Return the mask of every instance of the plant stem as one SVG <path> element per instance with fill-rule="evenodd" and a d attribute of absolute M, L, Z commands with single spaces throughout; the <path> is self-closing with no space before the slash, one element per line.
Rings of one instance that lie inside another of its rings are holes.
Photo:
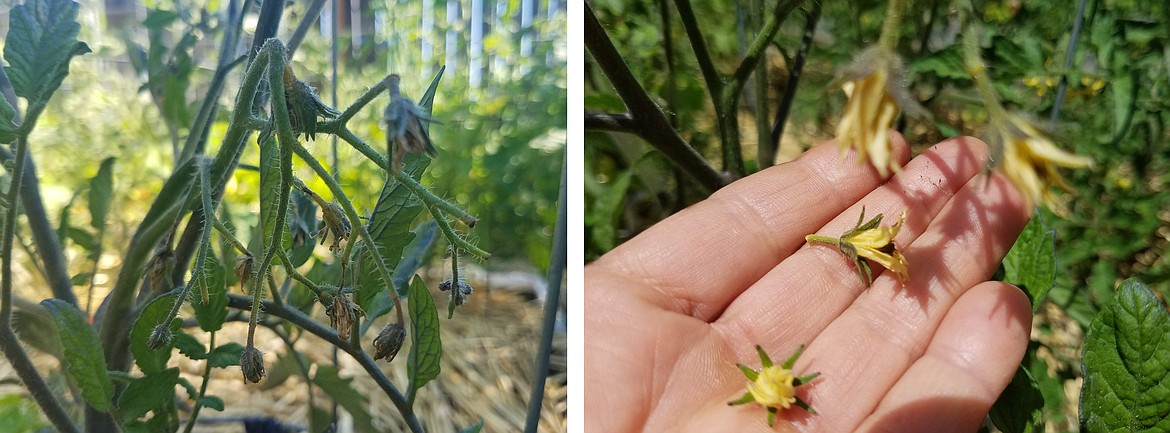
<path fill-rule="evenodd" d="M 475 227 L 477 219 L 455 205 L 448 202 L 430 192 L 427 188 L 410 176 L 400 172 L 391 173 L 397 181 L 409 190 L 422 201 L 454 216 L 469 227 Z M 346 128 L 338 132 L 337 136 L 351 145 L 361 153 L 381 167 L 387 167 L 388 160 Z M 432 212 L 433 216 L 437 219 L 441 216 Z"/>
<path fill-rule="evenodd" d="M 385 262 L 366 226 L 361 220 L 353 206 L 338 183 L 307 149 L 297 143 L 292 150 L 325 182 L 338 202 L 346 213 L 351 222 L 351 227 L 358 231 L 361 238 L 368 246 L 367 250 L 376 263 L 376 267 L 385 284 L 387 290 L 394 303 L 400 324 L 403 322 L 403 307 L 395 289 L 390 274 L 386 268 Z"/>
<path fill-rule="evenodd" d="M 807 14 L 805 27 L 800 46 L 796 55 L 785 86 L 785 90 L 773 124 L 771 138 L 774 150 L 779 149 L 781 141 L 802 73 L 806 58 L 810 48 L 817 24 L 820 19 L 823 1 L 813 1 L 811 10 Z M 767 166 L 775 163 L 775 151 L 772 154 L 773 159 L 766 162 Z"/>
<path fill-rule="evenodd" d="M 637 134 L 638 125 L 631 115 L 627 113 L 591 113 L 584 116 L 584 130 L 594 130 Z"/>
<path fill-rule="evenodd" d="M 1007 115 L 1006 111 L 999 101 L 997 93 L 986 71 L 981 54 L 978 25 L 972 22 L 964 33 L 962 41 L 963 45 L 963 56 L 967 71 L 972 77 L 977 90 L 991 119 L 1006 119 Z"/>
<path fill-rule="evenodd" d="M 534 377 L 528 407 L 525 433 L 536 433 L 539 425 L 539 418 L 543 401 L 544 388 L 548 373 L 548 367 L 557 313 L 559 309 L 563 271 L 567 262 L 567 160 L 567 155 L 563 160 L 561 185 L 559 193 L 556 225 L 551 249 L 550 268 L 547 282 L 548 292 L 545 302 L 541 336 L 533 373 Z"/>
<path fill-rule="evenodd" d="M 771 131 L 767 123 L 768 115 L 768 79 L 767 62 L 759 61 L 754 69 L 754 91 L 755 95 L 754 114 L 757 133 L 757 156 L 756 165 L 758 171 L 771 165 L 774 158 L 775 149 L 770 141 Z M 763 18 L 764 12 L 763 0 L 752 0 L 752 14 L 754 24 L 762 30 L 760 22 Z M 766 59 L 766 45 L 765 51 L 761 53 L 761 59 Z"/>
<path fill-rule="evenodd" d="M 201 400 L 205 396 L 208 384 L 210 381 L 211 363 L 209 358 L 205 363 L 205 369 L 202 377 L 202 381 L 198 395 L 194 406 L 188 419 L 188 423 L 184 429 L 184 433 L 191 433 L 197 419 L 199 413 L 203 405 Z M 209 354 L 215 350 L 215 340 L 216 332 L 211 330 L 208 351 Z"/>
<path fill-rule="evenodd" d="M 1068 47 L 1066 51 L 1063 67 L 1064 72 L 1058 86 L 1050 117 L 1050 123 L 1054 124 L 1058 119 L 1068 83 L 1068 78 L 1067 71 L 1071 70 L 1079 40 L 1079 36 L 1083 21 L 1086 4 L 1086 0 L 1079 0 Z"/>
<path fill-rule="evenodd" d="M 660 107 L 653 101 L 637 81 L 597 19 L 590 4 L 585 3 L 585 40 L 587 48 L 612 83 L 638 125 L 638 135 L 695 179 L 710 192 L 717 190 L 723 186 L 726 180 L 692 147 L 682 139 L 666 118 Z"/>
<path fill-rule="evenodd" d="M 897 45 L 901 30 L 901 24 L 904 13 L 905 5 L 905 0 L 889 0 L 887 11 L 880 35 L 878 44 L 892 52 L 896 52 Z"/>
<path fill-rule="evenodd" d="M 12 292 L 12 247 L 14 238 L 18 206 L 15 205 L 23 176 L 28 153 L 27 134 L 22 134 L 14 143 L 16 161 L 12 172 L 10 188 L 6 193 L 6 199 L 8 203 L 0 246 L 3 258 L 0 267 L 0 330 L 0 349 L 13 367 L 33 398 L 56 429 L 61 432 L 79 432 L 51 391 L 22 347 L 11 326 L 13 297 Z"/>

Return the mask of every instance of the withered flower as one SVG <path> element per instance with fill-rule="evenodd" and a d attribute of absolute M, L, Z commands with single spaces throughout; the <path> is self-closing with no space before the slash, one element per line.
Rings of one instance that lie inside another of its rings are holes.
<path fill-rule="evenodd" d="M 364 311 L 350 299 L 349 295 L 350 289 L 340 289 L 333 293 L 325 308 L 325 313 L 330 319 L 331 326 L 336 329 L 340 340 L 345 341 L 349 339 L 351 334 L 354 322 L 360 317 L 364 317 Z"/>
<path fill-rule="evenodd" d="M 888 132 L 900 111 L 905 111 L 909 116 L 921 117 L 929 115 L 910 94 L 904 83 L 904 73 L 901 60 L 890 50 L 879 45 L 863 50 L 843 73 L 843 89 L 848 97 L 836 134 L 843 155 L 850 149 L 856 150 L 858 163 L 870 162 L 884 179 L 891 171 L 899 171 L 900 167 L 893 154 Z"/>
<path fill-rule="evenodd" d="M 990 144 L 993 156 L 989 162 L 990 168 L 998 163 L 1006 177 L 1021 191 L 1030 204 L 1041 203 L 1055 211 L 1062 210 L 1056 196 L 1051 190 L 1052 185 L 1067 190 L 1073 189 L 1062 179 L 1057 167 L 1077 168 L 1085 168 L 1093 165 L 1090 158 L 1076 155 L 1062 150 L 1046 135 L 1021 115 L 1013 114 L 991 115 L 990 132 Z"/>
<path fill-rule="evenodd" d="M 788 409 L 793 406 L 799 407 L 810 413 L 817 413 L 814 409 L 795 394 L 796 387 L 807 383 L 818 377 L 820 373 L 814 373 L 796 378 L 791 369 L 805 348 L 802 344 L 793 355 L 781 365 L 775 365 L 760 345 L 756 345 L 756 349 L 761 361 L 761 367 L 758 371 L 741 364 L 736 364 L 746 378 L 753 382 L 748 385 L 748 391 L 740 398 L 727 404 L 733 406 L 755 402 L 765 406 L 768 412 L 768 425 L 773 427 L 778 410 Z"/>
<path fill-rule="evenodd" d="M 467 297 L 473 293 L 473 288 L 463 281 L 459 281 L 457 286 L 458 288 L 451 293 L 452 299 L 456 306 L 461 305 L 465 302 Z M 452 280 L 447 280 L 439 283 L 438 287 L 440 291 L 447 291 L 452 289 Z"/>
<path fill-rule="evenodd" d="M 240 364 L 246 384 L 247 382 L 258 383 L 265 375 L 265 371 L 263 357 L 263 353 L 253 346 L 248 346 L 242 354 L 240 360 Z"/>
<path fill-rule="evenodd" d="M 388 155 L 392 154 L 392 163 L 394 172 L 402 172 L 402 160 L 406 153 L 426 154 L 432 157 L 437 156 L 437 151 L 430 138 L 424 123 L 433 120 L 408 97 L 404 96 L 400 90 L 400 76 L 392 73 L 387 79 L 390 101 L 384 111 L 384 121 L 386 125 L 386 132 Z"/>
<path fill-rule="evenodd" d="M 905 222 L 907 212 L 903 211 L 894 225 L 886 227 L 879 226 L 883 218 L 881 213 L 863 224 L 865 212 L 863 208 L 856 226 L 842 234 L 838 239 L 813 234 L 805 236 L 808 242 L 835 246 L 845 255 L 853 261 L 867 285 L 872 284 L 873 278 L 868 264 L 864 259 L 870 259 L 895 273 L 904 286 L 908 281 L 908 263 L 903 255 L 894 244 L 893 240 Z"/>
<path fill-rule="evenodd" d="M 373 342 L 374 348 L 374 360 L 386 358 L 387 362 L 392 362 L 401 348 L 406 338 L 406 328 L 400 323 L 390 323 L 383 327 L 383 328 Z"/>
<path fill-rule="evenodd" d="M 341 251 L 340 242 L 349 238 L 351 234 L 351 226 L 349 221 L 345 216 L 341 208 L 336 203 L 321 201 L 322 220 L 321 225 L 317 235 L 321 244 L 324 244 L 328 236 L 332 233 L 333 241 L 329 247 L 330 251 L 337 252 Z"/>
<path fill-rule="evenodd" d="M 253 275 L 255 263 L 255 258 L 250 254 L 236 257 L 234 267 L 234 274 L 240 282 L 242 288 L 247 287 L 247 283 Z"/>
<path fill-rule="evenodd" d="M 318 98 L 314 89 L 297 78 L 290 65 L 286 63 L 283 72 L 283 90 L 285 97 L 290 124 L 295 135 L 303 135 L 313 140 L 317 131 L 318 117 L 329 119 L 337 118 L 341 113 L 337 110 L 325 104 Z M 262 142 L 272 136 L 275 131 L 274 120 L 274 115 L 258 136 L 258 142 Z"/>
<path fill-rule="evenodd" d="M 151 350 L 158 350 L 169 344 L 172 341 L 173 335 L 167 324 L 160 323 L 154 327 L 148 338 L 147 347 Z"/>

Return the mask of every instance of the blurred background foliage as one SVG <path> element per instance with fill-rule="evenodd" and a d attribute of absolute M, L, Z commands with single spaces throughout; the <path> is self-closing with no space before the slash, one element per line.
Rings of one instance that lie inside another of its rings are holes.
<path fill-rule="evenodd" d="M 898 51 L 906 63 L 912 94 L 932 112 L 932 120 L 901 120 L 897 125 L 917 152 L 945 138 L 960 135 L 980 135 L 987 118 L 960 57 L 958 7 L 971 4 L 984 25 L 984 56 L 1001 97 L 1010 110 L 1026 113 L 1048 127 L 1064 148 L 1094 158 L 1094 168 L 1064 172 L 1073 192 L 1065 195 L 1068 212 L 1038 211 L 1042 221 L 1056 231 L 1057 282 L 1036 320 L 1028 368 L 1037 378 L 1044 396 L 1047 431 L 1077 431 L 1076 398 L 1080 388 L 1080 345 L 1082 331 L 1125 278 L 1138 277 L 1162 294 L 1170 281 L 1170 201 L 1166 123 L 1170 118 L 1170 7 L 1166 3 L 1125 0 L 1003 0 L 981 1 L 920 0 L 909 2 Z M 783 97 L 811 10 L 820 13 L 777 153 L 777 163 L 790 160 L 811 146 L 832 138 L 846 96 L 832 81 L 860 50 L 877 41 L 887 1 L 864 0 L 848 2 L 805 2 L 785 20 L 766 57 L 768 84 L 764 93 L 756 95 L 749 83 L 739 104 L 741 145 L 749 172 L 758 169 L 755 99 L 764 97 L 773 116 Z M 720 141 L 712 105 L 674 2 L 659 0 L 594 0 L 590 3 L 607 33 L 638 80 L 663 110 L 681 135 L 715 167 L 720 167 Z M 586 258 L 593 259 L 673 213 L 705 197 L 710 193 L 635 135 L 599 130 L 587 131 L 585 140 Z M 694 2 L 695 15 L 717 69 L 727 74 L 737 65 L 754 33 L 751 1 Z M 590 53 L 586 52 L 585 113 L 625 113 L 626 108 Z M 1071 41 L 1079 4 L 1084 7 L 1083 23 L 1076 41 Z M 1053 123 L 1048 122 L 1059 99 L 1061 105 Z"/>
<path fill-rule="evenodd" d="M 480 219 L 473 233 L 480 247 L 495 254 L 491 265 L 541 272 L 547 270 L 566 123 L 566 86 L 565 5 L 563 0 L 434 0 L 428 1 L 340 2 L 337 85 L 332 85 L 331 1 L 327 5 L 291 61 L 297 76 L 317 89 L 322 100 L 341 109 L 389 73 L 401 74 L 404 94 L 418 99 L 441 66 L 446 67 L 434 104 L 435 123 L 430 131 L 440 153 L 422 179 L 432 191 L 463 207 Z M 116 268 L 130 235 L 174 164 L 176 146 L 181 146 L 214 73 L 223 31 L 227 27 L 226 0 L 109 0 L 81 2 L 82 35 L 96 53 L 79 59 L 30 140 L 50 216 L 65 229 L 61 234 L 77 273 L 89 271 L 81 262 L 97 237 L 87 232 L 86 187 L 105 157 L 116 156 L 114 210 L 103 243 L 107 246 L 97 277 L 99 296 Z M 337 146 L 339 180 L 353 198 L 359 213 L 372 209 L 386 174 L 343 142 Z M 256 226 L 258 173 L 237 169 L 224 198 L 238 227 Z M 239 66 L 230 73 L 207 137 L 206 154 L 214 154 L 221 143 L 242 71 Z M 349 123 L 356 135 L 384 152 L 385 140 L 380 121 L 386 98 L 382 96 Z M 287 42 L 311 2 L 287 2 L 279 36 Z M 332 170 L 332 136 L 320 135 L 306 146 Z M 250 45 L 260 5 L 256 1 L 246 17 L 239 53 Z M 259 159 L 256 147 L 250 144 L 240 162 L 255 165 Z M 308 182 L 316 177 L 298 162 L 297 174 Z M 309 185 L 327 195 L 328 189 L 318 179 Z M 7 8 L 2 8 L 0 22 L 7 23 Z"/>

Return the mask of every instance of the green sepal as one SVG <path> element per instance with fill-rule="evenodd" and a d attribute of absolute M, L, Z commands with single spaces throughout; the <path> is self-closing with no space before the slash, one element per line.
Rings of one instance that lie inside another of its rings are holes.
<path fill-rule="evenodd" d="M 762 367 L 766 368 L 773 366 L 773 362 L 764 350 L 760 345 L 756 345 L 755 347 L 758 354 L 761 360 Z"/>
<path fill-rule="evenodd" d="M 755 401 L 754 397 L 752 396 L 750 392 L 745 392 L 743 396 L 736 400 L 727 403 L 729 406 L 733 406 L 745 404 L 750 403 Z"/>
<path fill-rule="evenodd" d="M 782 364 L 782 368 L 791 370 L 796 361 L 803 352 L 806 346 L 802 345 L 798 346 L 797 350 Z"/>
<path fill-rule="evenodd" d="M 736 365 L 743 373 L 748 380 L 753 381 L 757 380 L 759 373 L 753 369 L 741 363 L 737 363 Z"/>

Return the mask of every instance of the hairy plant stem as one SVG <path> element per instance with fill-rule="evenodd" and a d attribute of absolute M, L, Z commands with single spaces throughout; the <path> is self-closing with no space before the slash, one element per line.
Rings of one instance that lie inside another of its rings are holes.
<path fill-rule="evenodd" d="M 133 236 L 114 287 L 107 299 L 107 309 L 101 329 L 102 346 L 111 349 L 106 352 L 108 367 L 114 370 L 125 371 L 129 366 L 129 352 L 124 350 L 129 333 L 126 328 L 137 317 L 130 314 L 136 286 L 142 275 L 144 264 L 152 249 L 166 233 L 170 231 L 181 213 L 195 208 L 176 253 L 175 271 L 171 276 L 180 283 L 186 272 L 187 261 L 201 237 L 203 214 L 197 201 L 188 201 L 185 190 L 182 196 L 159 197 Z M 250 130 L 247 126 L 251 115 L 251 106 L 267 63 L 262 59 L 249 65 L 237 94 L 234 110 L 221 147 L 211 165 L 211 180 L 214 184 L 212 199 L 213 208 L 217 205 L 229 177 L 243 151 L 245 141 Z M 184 173 L 184 167 L 191 167 L 191 160 L 187 160 L 164 184 L 164 191 L 170 186 L 189 184 L 191 173 Z"/>
<path fill-rule="evenodd" d="M 292 130 L 284 91 L 273 91 L 270 98 L 280 151 L 279 158 L 280 181 L 278 185 L 279 194 L 276 213 L 271 235 L 265 247 L 262 260 L 255 269 L 253 299 L 254 305 L 258 305 L 263 293 L 262 287 L 270 273 L 273 260 L 282 246 L 283 227 L 285 226 L 292 183 L 292 147 L 300 146 Z M 284 61 L 284 47 L 278 39 L 269 39 L 261 50 L 261 55 L 266 55 L 268 76 L 267 81 L 271 89 L 279 89 L 283 87 Z M 257 308 L 252 309 L 247 340 L 247 347 L 254 347 L 254 335 L 259 313 Z M 266 226 L 261 230 L 269 230 Z"/>
<path fill-rule="evenodd" d="M 475 226 L 477 219 L 455 205 L 431 193 L 426 187 L 410 176 L 401 172 L 391 173 L 397 181 L 413 193 L 420 200 L 454 216 L 470 228 Z M 337 132 L 337 136 L 348 143 L 372 161 L 384 167 L 388 164 L 387 159 L 347 129 Z M 441 216 L 432 212 L 433 216 L 437 219 Z M 490 254 L 481 258 L 489 258 Z"/>
<path fill-rule="evenodd" d="M 17 218 L 17 208 L 15 204 L 18 197 L 28 155 L 27 131 L 19 136 L 13 144 L 15 148 L 15 161 L 9 189 L 6 193 L 6 199 L 9 204 L 5 215 L 2 239 L 0 239 L 0 251 L 3 257 L 0 267 L 0 332 L 0 349 L 45 415 L 59 432 L 79 432 L 51 391 L 24 350 L 11 326 L 13 297 L 12 292 L 12 249 Z"/>
<path fill-rule="evenodd" d="M 210 359 L 205 360 L 205 368 L 202 377 L 202 381 L 195 404 L 188 419 L 188 423 L 184 429 L 184 433 L 191 433 L 202 407 L 202 400 L 206 393 L 207 387 L 210 380 L 210 375 L 212 367 Z M 216 335 L 216 331 L 211 331 L 208 349 L 209 354 L 215 350 L 216 343 L 215 339 Z"/>
<path fill-rule="evenodd" d="M 967 72 L 971 75 L 978 93 L 991 118 L 1006 119 L 1007 113 L 998 98 L 998 94 L 994 88 L 982 59 L 978 27 L 974 24 L 968 24 L 968 28 L 964 33 L 962 38 L 963 56 Z"/>
<path fill-rule="evenodd" d="M 325 182 L 351 222 L 351 227 L 358 232 L 363 242 L 367 244 L 366 250 L 376 263 L 376 269 L 383 280 L 390 297 L 394 302 L 399 324 L 404 322 L 402 303 L 393 286 L 391 275 L 386 268 L 385 262 L 366 226 L 361 220 L 352 204 L 348 199 L 340 185 L 308 150 L 297 143 L 292 150 Z"/>
<path fill-rule="evenodd" d="M 906 0 L 889 0 L 885 20 L 883 24 L 878 44 L 892 52 L 896 52 L 897 44 L 900 36 L 902 17 L 903 19 Z"/>

